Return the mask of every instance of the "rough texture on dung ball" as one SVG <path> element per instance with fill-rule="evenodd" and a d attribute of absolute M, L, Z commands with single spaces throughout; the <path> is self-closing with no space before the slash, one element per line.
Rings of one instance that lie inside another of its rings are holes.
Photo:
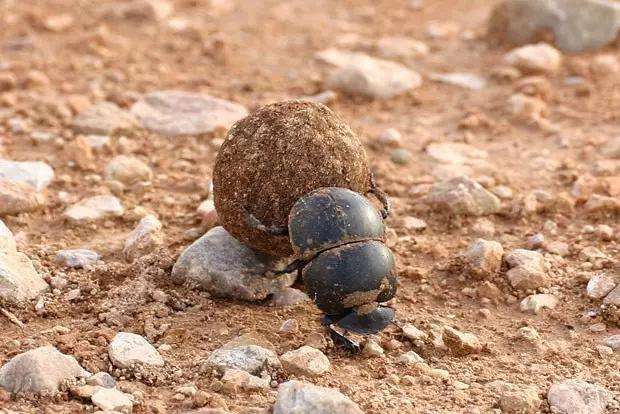
<path fill-rule="evenodd" d="M 363 194 L 370 190 L 370 174 L 364 149 L 357 137 L 341 118 L 324 105 L 301 101 L 286 101 L 265 106 L 236 123 L 229 131 L 216 159 L 213 176 L 215 206 L 222 225 L 239 240 L 256 249 L 275 256 L 287 256 L 293 254 L 288 236 L 273 236 L 251 227 L 247 223 L 246 210 L 267 226 L 287 226 L 288 216 L 293 204 L 302 196 L 320 187 L 344 187 Z"/>

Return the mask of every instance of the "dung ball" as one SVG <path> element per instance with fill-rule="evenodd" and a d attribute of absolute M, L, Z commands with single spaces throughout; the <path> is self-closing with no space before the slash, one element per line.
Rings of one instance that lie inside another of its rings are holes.
<path fill-rule="evenodd" d="M 278 257 L 290 256 L 293 252 L 288 236 L 274 236 L 254 228 L 247 222 L 247 213 L 251 214 L 266 226 L 286 227 L 290 210 L 296 201 L 305 194 L 322 187 L 343 187 L 365 195 L 370 189 L 370 172 L 366 155 L 362 144 L 347 124 L 325 105 L 303 101 L 285 101 L 264 106 L 238 122 L 230 129 L 218 153 L 213 171 L 214 202 L 221 224 L 237 239 L 256 250 Z"/>

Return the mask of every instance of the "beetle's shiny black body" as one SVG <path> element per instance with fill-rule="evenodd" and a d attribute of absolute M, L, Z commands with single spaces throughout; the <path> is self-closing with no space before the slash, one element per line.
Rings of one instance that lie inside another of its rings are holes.
<path fill-rule="evenodd" d="M 382 214 L 363 196 L 348 189 L 336 187 L 324 187 L 316 190 L 300 198 L 294 205 L 289 215 L 288 229 L 263 227 L 253 216 L 248 219 L 258 228 L 276 234 L 288 234 L 296 257 L 293 267 L 300 272 L 308 294 L 325 314 L 327 323 L 336 325 L 342 329 L 364 335 L 375 333 L 385 328 L 394 319 L 394 310 L 380 305 L 395 296 L 397 282 L 394 258 L 389 248 L 384 244 L 385 228 L 383 221 L 389 211 L 389 204 L 384 194 L 375 189 L 375 193 L 386 209 Z M 337 333 L 337 338 L 345 338 Z"/>
<path fill-rule="evenodd" d="M 373 333 L 382 329 L 393 319 L 377 305 L 392 298 L 396 290 L 396 279 L 394 258 L 389 248 L 384 244 L 385 228 L 381 215 L 365 197 L 348 189 L 333 187 L 329 187 L 316 190 L 298 200 L 293 207 L 289 216 L 288 230 L 293 249 L 304 264 L 301 272 L 307 292 L 319 308 L 343 327 L 343 323 L 358 333 Z"/>

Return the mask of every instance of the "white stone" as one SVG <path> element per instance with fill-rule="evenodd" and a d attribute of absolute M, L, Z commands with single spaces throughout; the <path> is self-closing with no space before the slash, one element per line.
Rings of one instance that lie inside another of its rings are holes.
<path fill-rule="evenodd" d="M 541 42 L 541 43 L 523 46 L 512 50 L 504 57 L 505 62 L 525 72 L 533 72 L 554 73 L 559 70 L 562 60 L 562 55 L 560 51 L 549 45 Z"/>
<path fill-rule="evenodd" d="M 29 162 L 20 162 L 0 159 L 0 180 L 5 180 L 16 183 L 28 184 L 38 191 L 40 191 L 47 187 L 54 178 L 54 171 L 49 165 L 41 161 Z"/>
<path fill-rule="evenodd" d="M 273 414 L 363 414 L 359 406 L 337 390 L 318 386 L 304 382 L 293 380 L 280 384 L 275 404 L 273 408 Z"/>
<path fill-rule="evenodd" d="M 393 128 L 388 128 L 380 133 L 378 137 L 378 143 L 383 146 L 390 147 L 396 147 L 400 145 L 402 139 L 402 135 L 397 129 Z"/>
<path fill-rule="evenodd" d="M 138 225 L 128 236 L 125 242 L 123 250 L 123 254 L 127 261 L 131 262 L 138 258 L 147 254 L 153 251 L 159 246 L 163 245 L 162 223 L 153 215 L 149 214 L 141 219 Z"/>
<path fill-rule="evenodd" d="M 420 330 L 412 324 L 406 323 L 402 327 L 403 336 L 408 339 L 412 341 L 420 341 L 424 340 L 428 338 L 428 334 Z"/>
<path fill-rule="evenodd" d="M 485 88 L 487 84 L 486 78 L 471 73 L 457 72 L 452 73 L 434 73 L 430 75 L 430 79 L 439 82 L 473 90 L 480 90 Z"/>
<path fill-rule="evenodd" d="M 48 285 L 38 274 L 29 258 L 23 253 L 7 249 L 4 250 L 0 249 L 0 299 L 12 303 L 18 303 L 36 298 L 40 294 L 48 289 Z"/>
<path fill-rule="evenodd" d="M 347 63 L 333 71 L 327 79 L 326 84 L 329 88 L 341 90 L 352 95 L 359 95 L 374 99 L 388 99 L 419 87 L 422 82 L 421 76 L 415 72 L 398 63 L 375 58 L 359 53 L 348 57 Z"/>
<path fill-rule="evenodd" d="M 521 311 L 529 313 L 538 314 L 545 308 L 550 309 L 554 309 L 559 301 L 557 297 L 551 294 L 534 294 L 527 297 L 521 301 L 520 306 Z"/>
<path fill-rule="evenodd" d="M 10 392 L 15 393 L 53 393 L 66 383 L 77 378 L 87 378 L 90 374 L 81 367 L 74 357 L 60 353 L 54 346 L 44 346 L 25 352 L 14 357 L 0 368 L 0 386 Z"/>
<path fill-rule="evenodd" d="M 88 265 L 95 264 L 99 259 L 99 254 L 93 251 L 85 249 L 71 249 L 67 250 L 62 250 L 58 252 L 55 258 L 56 262 L 66 267 L 75 268 L 82 268 Z"/>
<path fill-rule="evenodd" d="M 331 367 L 329 359 L 319 350 L 306 345 L 296 350 L 292 350 L 287 352 L 280 357 L 284 369 L 293 374 L 303 375 L 310 377 L 319 376 L 328 371 Z"/>
<path fill-rule="evenodd" d="M 116 411 L 124 413 L 131 413 L 133 409 L 133 402 L 130 394 L 126 394 L 114 388 L 108 388 L 98 387 L 90 398 L 93 404 L 103 410 L 110 411 Z"/>
<path fill-rule="evenodd" d="M 560 414 L 602 414 L 607 412 L 606 407 L 611 401 L 613 397 L 611 393 L 599 385 L 593 384 L 577 379 L 571 379 L 558 383 L 552 384 L 548 391 L 547 397 L 549 404 L 554 411 Z"/>
<path fill-rule="evenodd" d="M 427 228 L 427 224 L 424 220 L 414 217 L 405 217 L 403 221 L 403 225 L 405 229 L 412 231 L 421 231 Z"/>
<path fill-rule="evenodd" d="M 224 347 L 214 350 L 206 360 L 206 365 L 215 368 L 222 372 L 229 368 L 242 370 L 254 374 L 259 374 L 262 369 L 266 367 L 280 367 L 281 365 L 277 355 L 272 351 L 258 345 L 249 344 L 231 347 Z"/>
<path fill-rule="evenodd" d="M 94 196 L 83 200 L 71 206 L 64 212 L 64 216 L 70 221 L 76 223 L 81 223 L 99 220 L 104 218 L 121 216 L 124 212 L 123 206 L 121 204 L 119 199 L 110 195 L 101 195 L 99 196 Z"/>
<path fill-rule="evenodd" d="M 588 296 L 595 299 L 601 299 L 608 295 L 607 294 L 613 290 L 616 285 L 616 282 L 613 276 L 605 273 L 597 274 L 591 277 L 587 285 L 586 290 Z"/>
<path fill-rule="evenodd" d="M 123 332 L 119 332 L 110 343 L 108 347 L 108 354 L 113 364 L 120 368 L 128 368 L 134 365 L 163 366 L 165 362 L 156 349 L 142 336 L 131 333 Z"/>
<path fill-rule="evenodd" d="M 398 361 L 398 362 L 403 364 L 406 365 L 413 365 L 423 363 L 425 363 L 424 359 L 415 352 L 413 351 L 409 351 L 399 356 Z"/>
<path fill-rule="evenodd" d="M 398 37 L 386 37 L 379 39 L 376 46 L 378 54 L 383 58 L 390 59 L 406 59 L 425 56 L 429 54 L 429 47 L 421 41 L 410 38 L 396 36 Z"/>
<path fill-rule="evenodd" d="M 131 111 L 139 120 L 145 128 L 152 131 L 168 137 L 173 137 L 185 135 L 198 135 L 212 132 L 218 128 L 228 129 L 231 125 L 248 114 L 247 110 L 242 106 L 236 103 L 213 97 L 209 95 L 193 93 L 183 91 L 167 90 L 151 92 L 138 101 L 132 106 Z"/>
<path fill-rule="evenodd" d="M 1 219 L 0 221 L 0 250 L 16 250 L 16 244 L 12 233 L 8 227 L 4 223 Z"/>

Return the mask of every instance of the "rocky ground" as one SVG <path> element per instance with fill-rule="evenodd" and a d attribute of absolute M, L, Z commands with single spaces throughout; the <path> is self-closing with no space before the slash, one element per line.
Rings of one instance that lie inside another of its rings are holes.
<path fill-rule="evenodd" d="M 0 413 L 164 412 L 217 413 L 620 413 L 620 55 L 616 39 L 620 21 L 620 2 L 560 0 L 560 10 L 533 0 L 502 5 L 490 0 L 278 1 L 245 2 L 232 0 L 24 1 L 4 0 L 0 10 Z M 317 311 L 293 275 L 264 278 L 265 269 L 275 266 L 236 241 L 218 225 L 210 190 L 212 165 L 228 126 L 262 104 L 301 97 L 327 104 L 350 124 L 363 141 L 379 183 L 394 201 L 387 242 L 397 257 L 400 281 L 397 297 L 389 303 L 397 312 L 398 324 L 367 340 L 361 355 L 352 355 L 330 342 Z"/>

